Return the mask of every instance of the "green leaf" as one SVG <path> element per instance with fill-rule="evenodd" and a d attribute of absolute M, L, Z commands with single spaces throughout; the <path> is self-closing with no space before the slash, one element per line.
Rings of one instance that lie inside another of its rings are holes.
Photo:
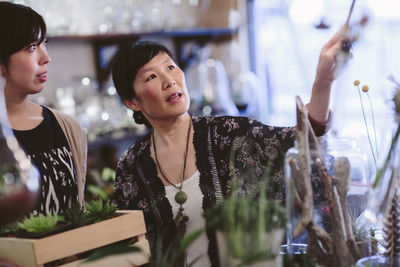
<path fill-rule="evenodd" d="M 204 229 L 199 229 L 185 236 L 181 243 L 181 248 L 180 246 L 179 254 L 183 253 L 200 235 L 204 232 Z"/>
<path fill-rule="evenodd" d="M 286 209 L 277 202 L 268 200 L 265 193 L 266 187 L 264 183 L 259 183 L 258 188 L 259 192 L 250 196 L 246 194 L 241 194 L 237 184 L 233 184 L 231 195 L 222 200 L 221 206 L 215 206 L 205 212 L 205 216 L 208 222 L 211 222 L 211 226 L 221 231 L 224 235 L 229 254 L 233 257 L 237 259 L 243 264 L 271 258 L 277 252 L 268 251 L 264 243 L 272 241 L 266 239 L 266 234 L 276 229 L 280 229 L 285 227 L 286 219 Z"/>
<path fill-rule="evenodd" d="M 103 204 L 103 200 L 101 199 L 97 199 L 99 200 L 94 200 L 90 203 L 86 203 L 85 206 L 87 211 L 86 218 L 88 223 L 93 223 L 101 221 L 106 219 L 112 217 L 117 209 L 117 207 L 113 206 L 111 206 L 109 200 L 104 203 L 106 204 Z"/>
<path fill-rule="evenodd" d="M 65 215 L 65 220 L 71 223 L 71 224 L 74 228 L 83 226 L 87 224 L 86 215 L 83 209 L 78 203 L 74 203 L 71 208 L 66 209 L 63 213 L 64 217 Z"/>
<path fill-rule="evenodd" d="M 106 200 L 108 199 L 108 196 L 106 191 L 100 187 L 95 185 L 88 185 L 86 190 L 94 196 L 99 196 L 101 199 Z"/>
<path fill-rule="evenodd" d="M 33 216 L 28 217 L 30 218 L 25 218 L 23 221 L 18 223 L 19 228 L 31 233 L 42 233 L 52 231 L 56 226 L 58 222 L 63 221 L 64 221 L 64 217 L 62 216 L 55 215 L 55 216 L 39 214 L 39 215 L 35 217 Z"/>
<path fill-rule="evenodd" d="M 115 178 L 115 170 L 108 167 L 106 167 L 102 169 L 102 173 L 101 174 L 102 180 L 106 182 L 109 181 L 113 181 Z"/>

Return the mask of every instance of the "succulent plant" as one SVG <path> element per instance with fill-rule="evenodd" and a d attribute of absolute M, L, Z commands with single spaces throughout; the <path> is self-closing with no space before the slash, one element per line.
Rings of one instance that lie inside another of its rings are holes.
<path fill-rule="evenodd" d="M 18 223 L 18 227 L 21 229 L 25 230 L 30 233 L 45 233 L 54 230 L 59 222 L 64 221 L 64 217 L 63 216 L 55 215 L 47 215 L 39 214 L 38 216 L 34 216 L 26 217 L 23 221 Z"/>
<path fill-rule="evenodd" d="M 116 213 L 117 207 L 113 206 L 111 206 L 109 201 L 103 202 L 103 200 L 99 199 L 98 200 L 94 200 L 89 203 L 85 203 L 87 204 L 85 206 L 87 211 L 86 216 L 87 223 L 93 223 L 98 222 L 111 217 Z"/>
<path fill-rule="evenodd" d="M 83 226 L 87 224 L 87 221 L 86 214 L 79 204 L 75 204 L 77 205 L 74 205 L 70 208 L 65 210 L 63 214 L 65 216 L 65 220 L 68 222 L 70 222 L 72 227 L 75 228 Z"/>

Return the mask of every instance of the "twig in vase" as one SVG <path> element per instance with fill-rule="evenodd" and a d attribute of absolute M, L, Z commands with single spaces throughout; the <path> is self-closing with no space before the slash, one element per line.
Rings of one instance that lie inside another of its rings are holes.
<path fill-rule="evenodd" d="M 338 160 L 335 164 L 334 178 L 329 174 L 310 123 L 307 117 L 307 110 L 297 96 L 297 118 L 296 139 L 299 151 L 298 166 L 296 173 L 301 172 L 303 173 L 297 176 L 299 195 L 305 202 L 307 200 L 311 206 L 301 205 L 301 221 L 309 233 L 308 245 L 309 251 L 317 259 L 319 263 L 325 266 L 348 266 L 356 261 L 359 256 L 358 250 L 355 244 L 351 228 L 351 223 L 347 210 L 347 200 L 345 197 L 348 190 L 348 185 L 349 181 L 343 181 L 349 179 L 350 169 L 348 162 Z M 315 150 L 315 160 L 317 172 L 322 182 L 325 194 L 328 201 L 331 214 L 332 226 L 332 238 L 323 229 L 317 226 L 313 220 L 308 217 L 312 212 L 313 207 L 312 194 L 312 190 L 307 185 L 310 181 L 310 173 L 308 169 L 310 162 L 309 158 L 310 148 Z M 302 190 L 306 191 L 303 194 Z"/>

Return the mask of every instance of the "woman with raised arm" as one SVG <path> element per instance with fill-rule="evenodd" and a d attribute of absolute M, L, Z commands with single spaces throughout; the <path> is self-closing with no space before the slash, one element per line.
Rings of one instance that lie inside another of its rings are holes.
<path fill-rule="evenodd" d="M 221 202 L 222 198 L 228 195 L 231 189 L 230 173 L 251 168 L 252 173 L 260 178 L 267 172 L 267 194 L 269 198 L 282 201 L 284 197 L 283 166 L 285 153 L 295 142 L 295 127 L 277 127 L 265 125 L 258 121 L 243 117 L 222 116 L 216 117 L 205 117 L 193 116 L 188 113 L 190 100 L 186 86 L 184 73 L 177 64 L 172 53 L 162 44 L 146 41 L 139 41 L 118 53 L 112 73 L 115 86 L 122 101 L 129 109 L 133 110 L 136 123 L 145 124 L 152 128 L 150 133 L 128 149 L 121 158 L 117 166 L 114 197 L 112 203 L 122 209 L 140 209 L 144 212 L 147 229 L 147 236 L 154 252 L 154 243 L 162 236 L 164 250 L 169 243 L 184 230 L 188 233 L 206 226 L 203 214 L 206 209 Z M 331 86 L 334 79 L 336 56 L 340 51 L 343 40 L 340 30 L 322 49 L 310 102 L 308 106 L 310 120 L 314 130 L 319 137 L 327 130 L 329 108 L 329 98 Z M 208 229 L 187 251 L 186 263 L 191 263 L 196 259 L 195 266 L 219 266 L 215 231 Z M 240 182 L 241 188 L 244 192 L 252 190 L 251 182 L 244 178 Z"/>

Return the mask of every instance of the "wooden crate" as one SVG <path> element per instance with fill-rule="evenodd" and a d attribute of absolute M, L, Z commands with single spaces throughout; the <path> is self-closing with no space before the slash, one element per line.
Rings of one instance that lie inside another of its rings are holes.
<path fill-rule="evenodd" d="M 130 253 L 107 257 L 97 261 L 88 263 L 84 263 L 80 260 L 63 265 L 67 267 L 80 266 L 94 266 L 98 267 L 103 266 L 108 266 L 119 267 L 132 265 L 132 263 L 138 266 L 148 262 L 149 254 L 149 245 L 144 235 L 146 230 L 143 213 L 142 211 L 117 211 L 123 214 L 119 216 L 93 224 L 74 229 L 50 236 L 38 239 L 10 238 L 0 238 L 0 260 L 7 261 L 17 264 L 22 267 L 40 266 L 53 261 L 71 256 L 123 240 L 135 237 L 140 241 L 134 244 L 142 248 L 141 252 Z"/>

